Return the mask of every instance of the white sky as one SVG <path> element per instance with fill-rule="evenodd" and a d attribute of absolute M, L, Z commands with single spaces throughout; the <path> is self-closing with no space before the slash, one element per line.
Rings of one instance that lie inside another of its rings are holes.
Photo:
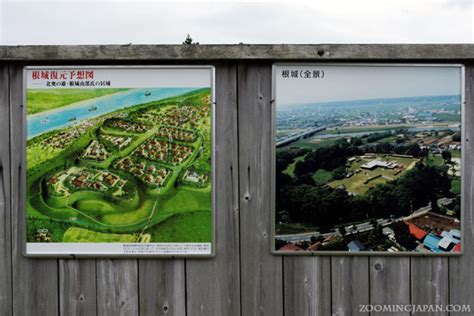
<path fill-rule="evenodd" d="M 172 44 L 181 43 L 188 33 L 201 44 L 244 43 L 473 43 L 473 0 L 341 0 L 305 1 L 301 0 L 272 2 L 224 1 L 205 2 L 111 1 L 72 0 L 52 1 L 0 0 L 0 44 L 7 45 L 32 44 L 120 44 L 124 43 L 145 44 Z"/>
<path fill-rule="evenodd" d="M 276 78 L 276 102 L 282 106 L 290 106 L 305 103 L 314 103 L 334 101 L 417 96 L 455 95 L 461 94 L 461 67 L 414 67 L 406 66 L 402 67 L 372 66 L 368 67 L 354 66 L 330 66 L 326 65 L 314 67 L 294 66 L 282 66 L 277 67 L 275 72 Z M 320 70 L 324 71 L 324 78 L 320 79 L 310 78 L 282 78 L 282 70 L 311 70 Z"/>

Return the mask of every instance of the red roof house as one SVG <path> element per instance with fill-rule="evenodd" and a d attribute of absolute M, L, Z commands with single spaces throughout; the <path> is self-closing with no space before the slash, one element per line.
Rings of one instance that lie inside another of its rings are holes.
<path fill-rule="evenodd" d="M 406 223 L 409 227 L 410 234 L 419 240 L 422 240 L 428 233 L 415 225 L 406 221 L 405 220 L 405 225 Z"/>
<path fill-rule="evenodd" d="M 456 244 L 452 251 L 453 252 L 461 252 L 461 243 L 457 243 L 459 244 Z"/>
<path fill-rule="evenodd" d="M 290 243 L 288 244 L 287 244 L 280 248 L 279 250 L 284 251 L 299 251 L 304 250 L 304 249 L 296 245 Z"/>

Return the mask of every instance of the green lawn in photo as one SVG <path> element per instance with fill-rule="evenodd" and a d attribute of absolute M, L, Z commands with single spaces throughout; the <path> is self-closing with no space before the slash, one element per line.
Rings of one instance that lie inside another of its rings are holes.
<path fill-rule="evenodd" d="M 373 159 L 363 159 L 353 162 L 347 171 L 353 173 L 350 177 L 339 180 L 335 180 L 329 183 L 328 185 L 333 188 L 344 187 L 347 191 L 357 195 L 366 193 L 370 188 L 374 187 L 378 184 L 386 183 L 386 182 L 394 180 L 401 176 L 405 171 L 411 169 L 419 159 L 415 158 L 400 157 L 388 156 L 383 157 L 378 155 L 377 159 L 384 161 L 395 161 L 403 166 L 403 170 L 387 169 L 377 167 L 372 170 L 367 170 L 360 167 L 363 165 Z"/>
<path fill-rule="evenodd" d="M 313 180 L 314 180 L 316 184 L 320 184 L 320 185 L 328 183 L 332 178 L 333 176 L 332 172 L 322 169 L 318 169 L 313 175 Z"/>
<path fill-rule="evenodd" d="M 288 165 L 287 169 L 282 172 L 290 176 L 294 176 L 294 172 L 296 163 L 299 161 L 300 161 L 304 160 L 305 156 L 306 155 L 301 155 L 303 156 L 296 157 L 293 161 L 293 162 Z"/>

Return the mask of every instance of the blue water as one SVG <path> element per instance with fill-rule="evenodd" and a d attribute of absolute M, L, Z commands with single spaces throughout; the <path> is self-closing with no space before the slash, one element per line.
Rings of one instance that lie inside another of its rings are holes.
<path fill-rule="evenodd" d="M 48 111 L 33 115 L 27 116 L 27 140 L 43 133 L 57 129 L 66 127 L 82 120 L 88 119 L 129 107 L 149 102 L 156 101 L 171 97 L 177 96 L 198 89 L 196 88 L 153 88 L 149 89 L 133 89 L 105 96 L 79 102 L 61 108 Z M 96 111 L 89 111 L 90 107 L 97 107 Z M 146 96 L 145 94 L 148 90 L 152 95 Z M 69 121 L 72 117 L 76 117 L 76 121 Z"/>

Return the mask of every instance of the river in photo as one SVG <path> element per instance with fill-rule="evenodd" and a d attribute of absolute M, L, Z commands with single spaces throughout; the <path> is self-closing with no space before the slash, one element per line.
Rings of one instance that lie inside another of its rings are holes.
<path fill-rule="evenodd" d="M 321 132 L 321 134 L 317 134 L 310 137 L 307 139 L 325 139 L 345 137 L 358 137 L 375 133 L 382 133 L 386 132 L 395 131 L 392 129 L 381 129 L 377 130 L 358 132 L 342 133 L 338 133 L 324 134 L 324 131 Z M 461 130 L 459 126 L 416 126 L 418 127 L 403 128 L 399 128 L 411 132 L 435 131 L 451 130 L 456 132 Z"/>
<path fill-rule="evenodd" d="M 57 129 L 66 127 L 81 121 L 133 106 L 180 95 L 198 89 L 198 88 L 147 88 L 142 89 L 132 89 L 104 96 L 77 102 L 66 106 L 32 115 L 28 115 L 27 120 L 27 140 L 43 133 Z"/>

